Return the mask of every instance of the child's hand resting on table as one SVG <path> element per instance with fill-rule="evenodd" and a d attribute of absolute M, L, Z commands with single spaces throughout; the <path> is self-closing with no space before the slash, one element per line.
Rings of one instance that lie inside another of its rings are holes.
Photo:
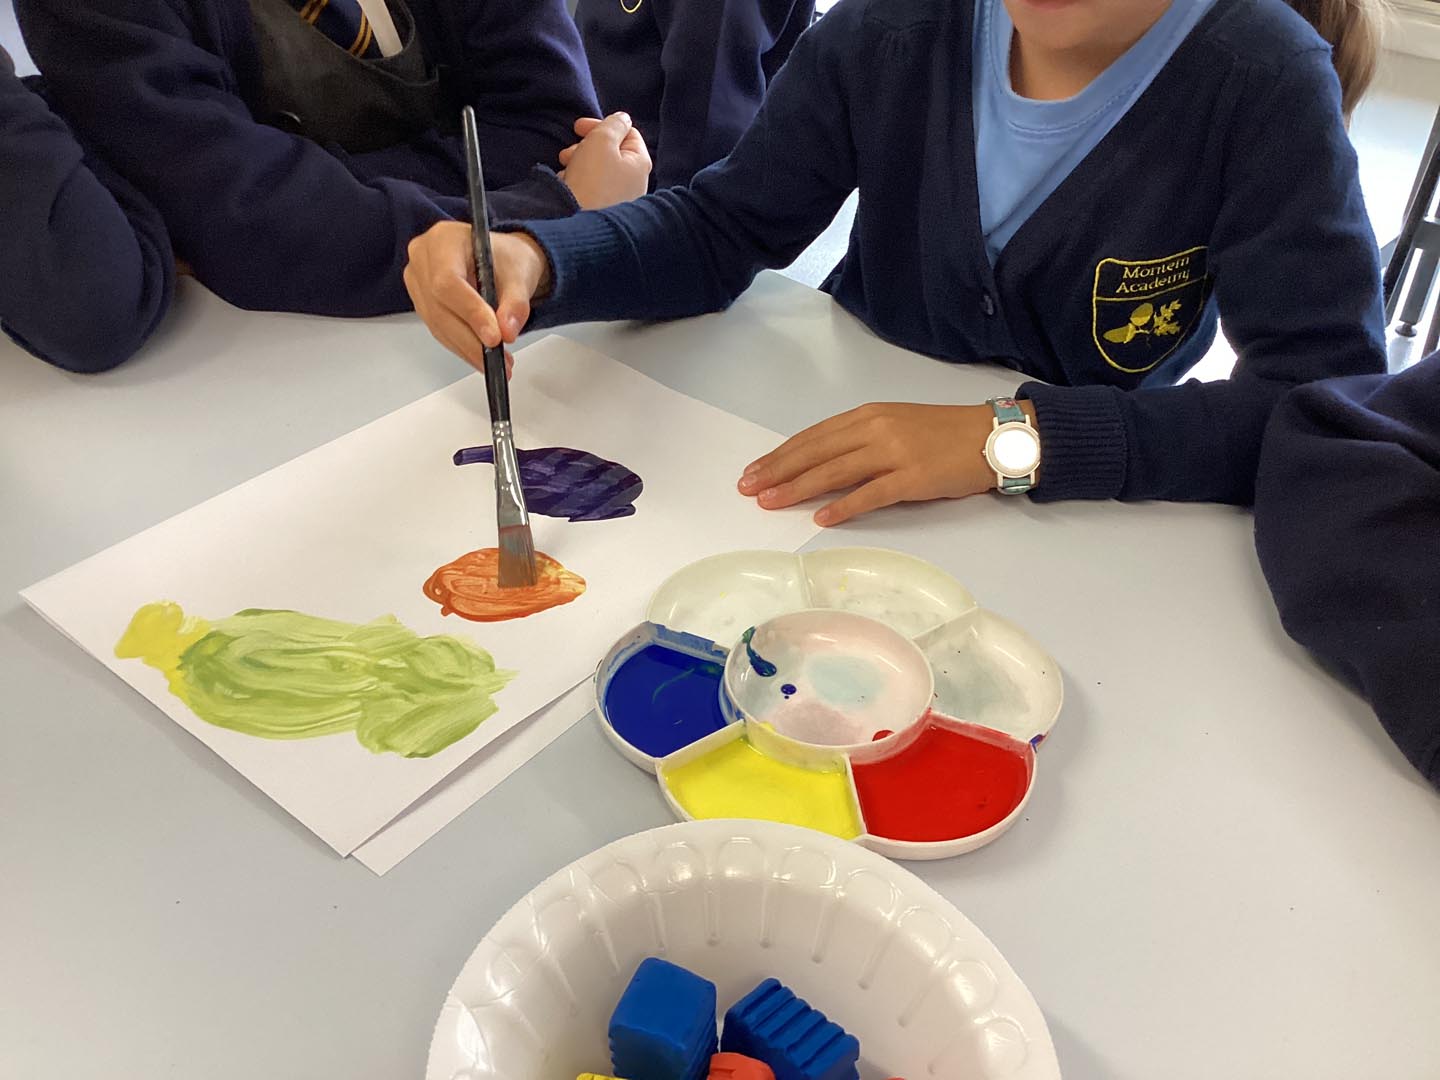
<path fill-rule="evenodd" d="M 755 496 L 761 508 L 779 509 L 848 489 L 848 493 L 827 503 L 815 515 L 816 524 L 829 527 L 894 503 L 965 497 L 993 489 L 997 478 L 982 454 L 995 415 L 988 405 L 959 406 L 873 402 L 834 416 L 793 436 L 774 451 L 749 465 L 737 485 L 742 494 Z M 1033 418 L 1033 406 L 1021 401 L 1020 406 Z"/>
<path fill-rule="evenodd" d="M 800 433 L 749 466 L 737 484 L 742 494 L 756 497 L 762 508 L 778 509 L 851 488 L 816 512 L 816 524 L 831 526 L 893 503 L 964 497 L 992 489 L 997 479 L 982 454 L 995 415 L 988 405 L 958 406 L 889 403 L 865 405 L 824 421 Z M 498 233 L 491 236 L 499 305 L 498 316 L 475 291 L 469 225 L 447 221 L 412 241 L 405 280 L 417 310 L 440 343 L 479 368 L 485 344 L 513 343 L 530 317 L 531 301 L 549 292 L 549 262 L 538 244 L 524 233 Z M 1033 406 L 1027 401 L 1019 404 L 1034 420 Z"/>

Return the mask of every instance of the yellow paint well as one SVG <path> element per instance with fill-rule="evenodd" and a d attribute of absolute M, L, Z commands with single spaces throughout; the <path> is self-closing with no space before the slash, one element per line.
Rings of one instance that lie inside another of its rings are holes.
<path fill-rule="evenodd" d="M 767 757 L 742 737 L 687 763 L 662 769 L 663 778 L 676 801 L 694 818 L 748 818 L 774 821 L 807 827 L 845 839 L 855 839 L 863 830 L 843 766 L 826 772 L 806 769 Z"/>

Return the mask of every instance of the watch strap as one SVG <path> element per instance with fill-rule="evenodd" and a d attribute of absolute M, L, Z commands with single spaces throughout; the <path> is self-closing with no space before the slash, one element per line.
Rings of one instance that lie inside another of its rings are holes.
<path fill-rule="evenodd" d="M 1024 477 L 1013 478 L 997 474 L 998 483 L 997 490 L 1003 494 L 1025 494 L 1034 488 L 1034 472 Z"/>
<path fill-rule="evenodd" d="M 1015 422 L 1029 424 L 1029 419 L 1015 399 L 1007 397 L 994 397 L 988 401 L 999 423 Z"/>

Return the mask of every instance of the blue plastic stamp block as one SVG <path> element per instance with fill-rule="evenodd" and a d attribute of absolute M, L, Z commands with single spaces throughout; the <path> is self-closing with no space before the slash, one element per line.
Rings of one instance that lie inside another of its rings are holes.
<path fill-rule="evenodd" d="M 724 1021 L 722 1050 L 756 1058 L 770 1066 L 777 1080 L 858 1080 L 859 1042 L 773 978 L 766 980 L 728 1011 Z"/>
<path fill-rule="evenodd" d="M 676 965 L 652 957 L 642 961 L 612 1016 L 609 1032 L 613 1068 L 616 1075 L 631 1080 L 706 1080 L 710 1059 L 717 1051 L 717 993 L 714 984 Z"/>

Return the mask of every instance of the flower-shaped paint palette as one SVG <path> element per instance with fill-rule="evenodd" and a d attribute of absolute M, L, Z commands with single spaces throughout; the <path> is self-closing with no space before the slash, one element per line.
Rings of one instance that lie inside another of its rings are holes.
<path fill-rule="evenodd" d="M 850 839 L 894 858 L 934 859 L 974 850 L 998 836 L 1018 818 L 1035 784 L 1037 748 L 1059 715 L 1063 694 L 1058 665 L 1023 630 L 977 604 L 964 585 L 929 563 L 897 552 L 874 549 L 834 549 L 803 555 L 753 550 L 712 557 L 680 570 L 657 590 L 645 621 L 618 642 L 600 664 L 595 679 L 598 712 L 607 735 L 629 760 L 656 775 L 667 800 L 680 818 L 758 818 L 804 825 Z"/>

